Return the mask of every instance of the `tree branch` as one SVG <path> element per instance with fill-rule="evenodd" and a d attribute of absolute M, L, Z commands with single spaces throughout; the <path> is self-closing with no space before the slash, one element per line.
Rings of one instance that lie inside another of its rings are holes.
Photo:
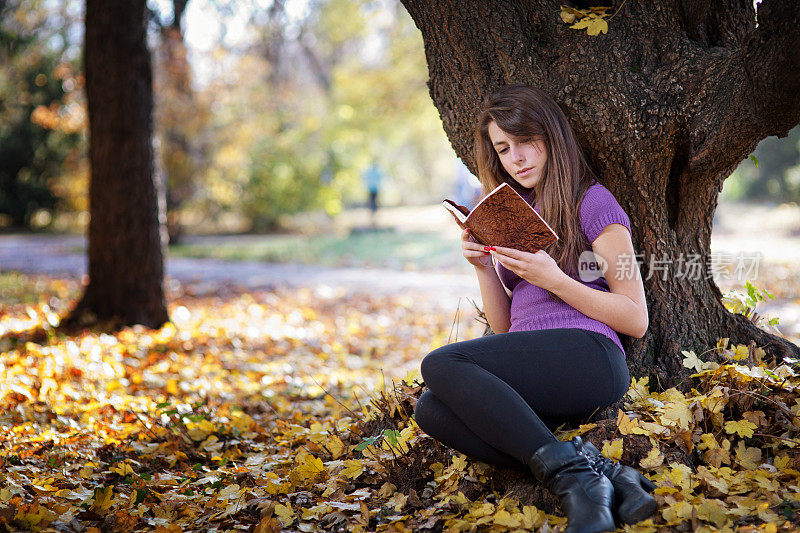
<path fill-rule="evenodd" d="M 792 128 L 800 122 L 800 54 L 800 4 L 794 0 L 765 0 L 758 8 L 758 25 L 743 38 L 741 46 L 731 49 L 710 49 L 704 65 L 699 65 L 694 72 L 707 72 L 693 103 L 689 105 L 688 114 L 693 123 L 692 148 L 688 166 L 690 173 L 716 177 L 721 183 L 745 157 L 754 150 L 759 141 L 771 135 L 785 137 Z M 726 113 L 718 113 L 719 108 L 732 110 Z"/>

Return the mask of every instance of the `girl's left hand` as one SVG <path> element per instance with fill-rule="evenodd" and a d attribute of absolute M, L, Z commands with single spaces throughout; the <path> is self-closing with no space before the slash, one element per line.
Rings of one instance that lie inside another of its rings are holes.
<path fill-rule="evenodd" d="M 544 250 L 540 250 L 534 254 L 505 247 L 493 247 L 494 251 L 489 250 L 493 257 L 505 267 L 532 284 L 551 291 L 564 280 L 565 274 L 560 268 L 554 259 Z"/>

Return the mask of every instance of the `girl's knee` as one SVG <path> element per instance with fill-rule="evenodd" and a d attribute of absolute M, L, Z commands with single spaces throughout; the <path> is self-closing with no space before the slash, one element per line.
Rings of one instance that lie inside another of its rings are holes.
<path fill-rule="evenodd" d="M 424 357 L 420 365 L 420 372 L 426 384 L 430 385 L 431 381 L 436 381 L 437 377 L 441 375 L 446 375 L 447 367 L 451 364 L 452 358 L 451 353 L 447 350 L 447 346 L 443 346 L 434 350 Z"/>
<path fill-rule="evenodd" d="M 431 427 L 435 425 L 435 421 L 437 417 L 437 413 L 439 406 L 440 400 L 436 398 L 431 390 L 426 390 L 417 400 L 414 410 L 413 417 L 417 424 L 423 432 L 430 435 Z"/>
<path fill-rule="evenodd" d="M 418 398 L 413 411 L 413 416 L 417 424 L 421 429 L 424 422 L 426 415 L 429 410 L 429 399 L 432 394 L 430 390 L 427 390 Z"/>

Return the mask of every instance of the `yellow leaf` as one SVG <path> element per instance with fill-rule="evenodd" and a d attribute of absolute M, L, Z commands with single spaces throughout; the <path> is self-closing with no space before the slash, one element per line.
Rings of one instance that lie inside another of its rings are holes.
<path fill-rule="evenodd" d="M 179 394 L 180 390 L 178 385 L 178 381 L 175 379 L 169 379 L 166 386 L 166 391 L 171 395 L 175 396 Z"/>
<path fill-rule="evenodd" d="M 337 459 L 343 454 L 345 450 L 345 446 L 341 439 L 338 436 L 334 435 L 329 437 L 325 443 L 326 448 L 330 451 L 333 459 Z"/>
<path fill-rule="evenodd" d="M 40 529 L 37 527 L 44 517 L 43 513 L 16 512 L 18 513 L 14 516 L 14 520 L 22 524 L 25 529 L 30 530 L 36 530 Z"/>
<path fill-rule="evenodd" d="M 600 33 L 607 33 L 608 29 L 608 24 L 604 19 L 590 16 L 580 20 L 576 23 L 571 25 L 570 28 L 575 29 L 586 29 L 588 34 L 594 36 Z"/>
<path fill-rule="evenodd" d="M 601 33 L 608 33 L 608 25 L 606 20 L 599 18 L 592 18 L 589 25 L 587 29 L 587 33 L 592 36 L 597 35 Z"/>
<path fill-rule="evenodd" d="M 234 411 L 231 415 L 231 425 L 237 429 L 242 433 L 249 432 L 253 426 L 254 422 L 252 418 L 244 412 L 240 411 Z"/>
<path fill-rule="evenodd" d="M 779 455 L 774 458 L 773 464 L 778 470 L 782 472 L 792 466 L 792 461 L 790 457 L 786 455 Z"/>
<path fill-rule="evenodd" d="M 664 456 L 657 447 L 653 447 L 645 458 L 641 459 L 640 464 L 641 467 L 647 469 L 654 469 L 662 465 L 664 460 Z"/>
<path fill-rule="evenodd" d="M 395 513 L 400 513 L 404 505 L 405 506 L 408 496 L 399 492 L 398 492 L 385 502 L 386 506 L 394 508 Z"/>
<path fill-rule="evenodd" d="M 505 510 L 500 510 L 495 513 L 493 521 L 495 525 L 505 526 L 509 528 L 519 528 L 522 522 L 521 517 L 521 513 L 516 513 L 513 515 Z"/>
<path fill-rule="evenodd" d="M 365 469 L 363 463 L 359 460 L 348 460 L 344 461 L 345 468 L 340 472 L 348 478 L 354 479 L 361 475 Z"/>
<path fill-rule="evenodd" d="M 116 473 L 121 476 L 132 475 L 135 473 L 133 469 L 130 464 L 122 462 L 114 466 L 109 469 L 111 473 Z"/>
<path fill-rule="evenodd" d="M 687 368 L 692 369 L 699 372 L 705 369 L 705 363 L 696 355 L 694 351 L 684 351 L 680 352 L 684 355 L 683 366 Z"/>
<path fill-rule="evenodd" d="M 663 425 L 676 425 L 680 428 L 685 428 L 689 427 L 690 421 L 693 419 L 692 414 L 687 405 L 683 402 L 669 402 L 661 409 L 662 413 L 661 420 Z"/>
<path fill-rule="evenodd" d="M 763 509 L 758 512 L 758 516 L 761 520 L 773 525 L 778 523 L 782 523 L 786 518 L 783 518 L 773 511 L 769 509 Z"/>
<path fill-rule="evenodd" d="M 205 440 L 215 429 L 214 425 L 209 420 L 202 420 L 199 422 L 188 422 L 186 425 L 189 436 L 193 441 L 199 442 Z"/>
<path fill-rule="evenodd" d="M 535 506 L 525 505 L 522 510 L 522 527 L 527 530 L 539 529 L 546 521 L 546 514 Z"/>
<path fill-rule="evenodd" d="M 740 344 L 735 346 L 732 353 L 726 355 L 729 359 L 739 361 L 746 359 L 749 355 L 749 350 L 747 346 L 743 344 Z"/>
<path fill-rule="evenodd" d="M 570 6 L 564 5 L 560 5 L 560 9 L 565 12 L 570 13 L 578 17 L 584 17 L 588 15 L 589 10 L 581 10 Z"/>
<path fill-rule="evenodd" d="M 687 519 L 691 518 L 693 509 L 692 505 L 685 501 L 679 500 L 674 503 L 662 511 L 662 515 L 668 525 L 675 525 Z"/>
<path fill-rule="evenodd" d="M 670 433 L 670 429 L 661 424 L 653 422 L 641 421 L 640 420 L 639 425 L 642 431 L 642 434 L 652 436 L 664 435 Z"/>
<path fill-rule="evenodd" d="M 113 499 L 113 487 L 109 486 L 108 487 L 100 488 L 99 487 L 94 490 L 94 503 L 92 504 L 92 508 L 100 512 L 104 512 L 111 506 Z"/>
<path fill-rule="evenodd" d="M 715 449 L 719 447 L 719 445 L 715 438 L 713 434 L 709 433 L 705 433 L 700 436 L 701 442 L 697 444 L 697 448 L 701 450 L 710 449 Z"/>
<path fill-rule="evenodd" d="M 490 516 L 494 514 L 495 510 L 495 506 L 491 503 L 479 503 L 471 507 L 469 511 L 469 515 L 474 518 L 478 518 L 486 516 Z"/>
<path fill-rule="evenodd" d="M 756 469 L 761 462 L 762 454 L 760 448 L 750 447 L 746 447 L 742 441 L 739 441 L 735 453 L 738 463 L 743 467 L 751 470 Z"/>
<path fill-rule="evenodd" d="M 449 500 L 457 504 L 464 506 L 471 505 L 472 503 L 464 494 L 462 491 L 458 491 L 458 493 L 454 496 L 450 496 L 446 497 L 446 500 Z"/>
<path fill-rule="evenodd" d="M 234 483 L 223 488 L 217 495 L 218 499 L 222 500 L 226 500 L 238 498 L 240 494 L 240 486 Z"/>
<path fill-rule="evenodd" d="M 318 422 L 313 422 L 308 430 L 307 437 L 311 442 L 318 443 L 325 443 L 329 436 L 328 433 L 329 427 Z"/>
<path fill-rule="evenodd" d="M 311 454 L 306 452 L 300 452 L 296 458 L 296 463 L 297 465 L 293 472 L 297 473 L 303 480 L 311 479 L 315 477 L 324 470 L 323 463 L 321 459 L 315 457 Z"/>
<path fill-rule="evenodd" d="M 717 500 L 705 499 L 697 508 L 697 516 L 701 519 L 712 523 L 719 528 L 723 526 L 727 521 L 726 509 L 722 502 Z"/>
<path fill-rule="evenodd" d="M 301 515 L 302 520 L 319 520 L 322 516 L 331 512 L 335 509 L 326 502 L 309 508 L 304 508 L 300 509 Z"/>
<path fill-rule="evenodd" d="M 574 24 L 571 25 L 570 28 L 575 29 L 586 29 L 589 25 L 589 21 L 588 17 L 584 18 L 583 18 Z"/>
<path fill-rule="evenodd" d="M 730 434 L 736 433 L 743 438 L 748 438 L 753 436 L 753 431 L 758 427 L 753 423 L 746 420 L 741 420 L 739 421 L 729 421 L 725 423 L 725 431 Z"/>
<path fill-rule="evenodd" d="M 703 455 L 704 460 L 718 469 L 723 463 L 729 464 L 731 460 L 729 451 L 731 444 L 728 439 L 724 439 L 721 445 L 709 448 Z"/>
<path fill-rule="evenodd" d="M 668 480 L 676 487 L 680 487 L 681 492 L 687 493 L 691 492 L 700 482 L 692 480 L 692 471 L 688 466 L 678 463 L 672 461 L 665 473 Z"/>
<path fill-rule="evenodd" d="M 79 473 L 81 477 L 87 478 L 92 475 L 97 464 L 92 462 L 88 462 L 80 469 Z"/>
<path fill-rule="evenodd" d="M 649 433 L 638 425 L 638 419 L 632 419 L 628 417 L 628 415 L 621 410 L 618 409 L 617 424 L 621 434 L 626 435 L 637 434 L 646 435 Z"/>
<path fill-rule="evenodd" d="M 723 494 L 727 494 L 729 490 L 728 482 L 721 476 L 716 468 L 709 468 L 702 465 L 698 467 L 697 477 L 704 481 L 708 486 Z"/>
<path fill-rule="evenodd" d="M 556 431 L 555 434 L 558 439 L 562 441 L 570 441 L 574 437 L 585 433 L 590 430 L 595 428 L 598 424 L 591 423 L 587 424 L 581 424 L 578 428 L 569 430 L 570 431 L 562 430 Z"/>
<path fill-rule="evenodd" d="M 559 14 L 562 21 L 569 24 L 573 22 L 577 16 L 573 13 L 565 9 L 565 6 L 561 6 L 561 10 Z"/>
<path fill-rule="evenodd" d="M 623 440 L 624 439 L 620 438 L 610 442 L 606 440 L 603 444 L 603 448 L 601 453 L 606 457 L 617 460 L 621 458 L 623 451 Z"/>
<path fill-rule="evenodd" d="M 381 498 L 388 498 L 392 495 L 397 491 L 397 487 L 393 484 L 389 482 L 385 482 L 379 489 L 376 495 Z"/>
<path fill-rule="evenodd" d="M 274 510 L 275 516 L 276 514 L 284 526 L 289 526 L 293 522 L 294 518 L 294 512 L 289 502 L 287 505 L 280 504 L 276 504 Z"/>
<path fill-rule="evenodd" d="M 627 393 L 628 397 L 634 402 L 643 400 L 651 395 L 648 387 L 649 377 L 643 377 L 639 379 L 633 378 L 631 380 L 631 384 Z"/>
<path fill-rule="evenodd" d="M 719 388 L 715 388 L 712 392 L 705 396 L 699 401 L 704 408 L 712 413 L 718 413 L 724 408 L 727 402 L 727 395 Z"/>
<path fill-rule="evenodd" d="M 266 489 L 269 494 L 287 494 L 291 489 L 292 485 L 290 481 L 285 481 L 273 472 L 269 472 L 265 475 L 266 481 Z"/>
<path fill-rule="evenodd" d="M 467 463 L 466 458 L 463 454 L 454 455 L 452 464 L 453 468 L 457 471 L 463 471 L 466 467 Z"/>

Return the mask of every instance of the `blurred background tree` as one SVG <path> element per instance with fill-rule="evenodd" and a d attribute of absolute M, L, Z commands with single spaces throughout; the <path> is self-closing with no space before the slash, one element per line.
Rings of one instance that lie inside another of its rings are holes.
<path fill-rule="evenodd" d="M 206 201 L 219 209 L 241 212 L 254 230 L 273 230 L 282 215 L 318 208 L 334 216 L 346 206 L 366 199 L 358 175 L 374 160 L 391 176 L 382 197 L 390 204 L 427 202 L 437 199 L 449 184 L 453 154 L 441 128 L 439 117 L 427 94 L 427 72 L 420 35 L 399 1 L 317 0 L 304 3 L 275 2 L 249 20 L 251 36 L 238 51 L 216 47 L 212 53 L 231 68 L 211 82 L 204 95 L 214 101 L 215 140 L 207 177 Z"/>
<path fill-rule="evenodd" d="M 157 28 L 158 37 L 154 52 L 154 93 L 158 96 L 155 114 L 156 130 L 155 137 L 157 152 L 157 173 L 165 188 L 167 230 L 170 244 L 177 244 L 185 231 L 180 217 L 182 207 L 191 199 L 202 175 L 204 162 L 200 143 L 203 138 L 199 133 L 204 130 L 208 117 L 208 109 L 196 100 L 192 84 L 192 74 L 185 41 L 183 20 L 188 0 L 172 0 L 170 9 L 151 10 L 151 19 Z"/>
<path fill-rule="evenodd" d="M 74 27 L 81 22 L 74 6 L 31 0 L 0 1 L 0 152 L 0 226 L 7 225 L 16 229 L 49 227 L 57 207 L 67 210 L 87 210 L 86 194 L 71 195 L 69 186 L 86 171 L 83 166 L 85 114 L 82 92 L 83 79 L 79 72 L 78 49 L 72 46 Z M 84 179 L 81 184 L 85 190 L 86 183 Z"/>

